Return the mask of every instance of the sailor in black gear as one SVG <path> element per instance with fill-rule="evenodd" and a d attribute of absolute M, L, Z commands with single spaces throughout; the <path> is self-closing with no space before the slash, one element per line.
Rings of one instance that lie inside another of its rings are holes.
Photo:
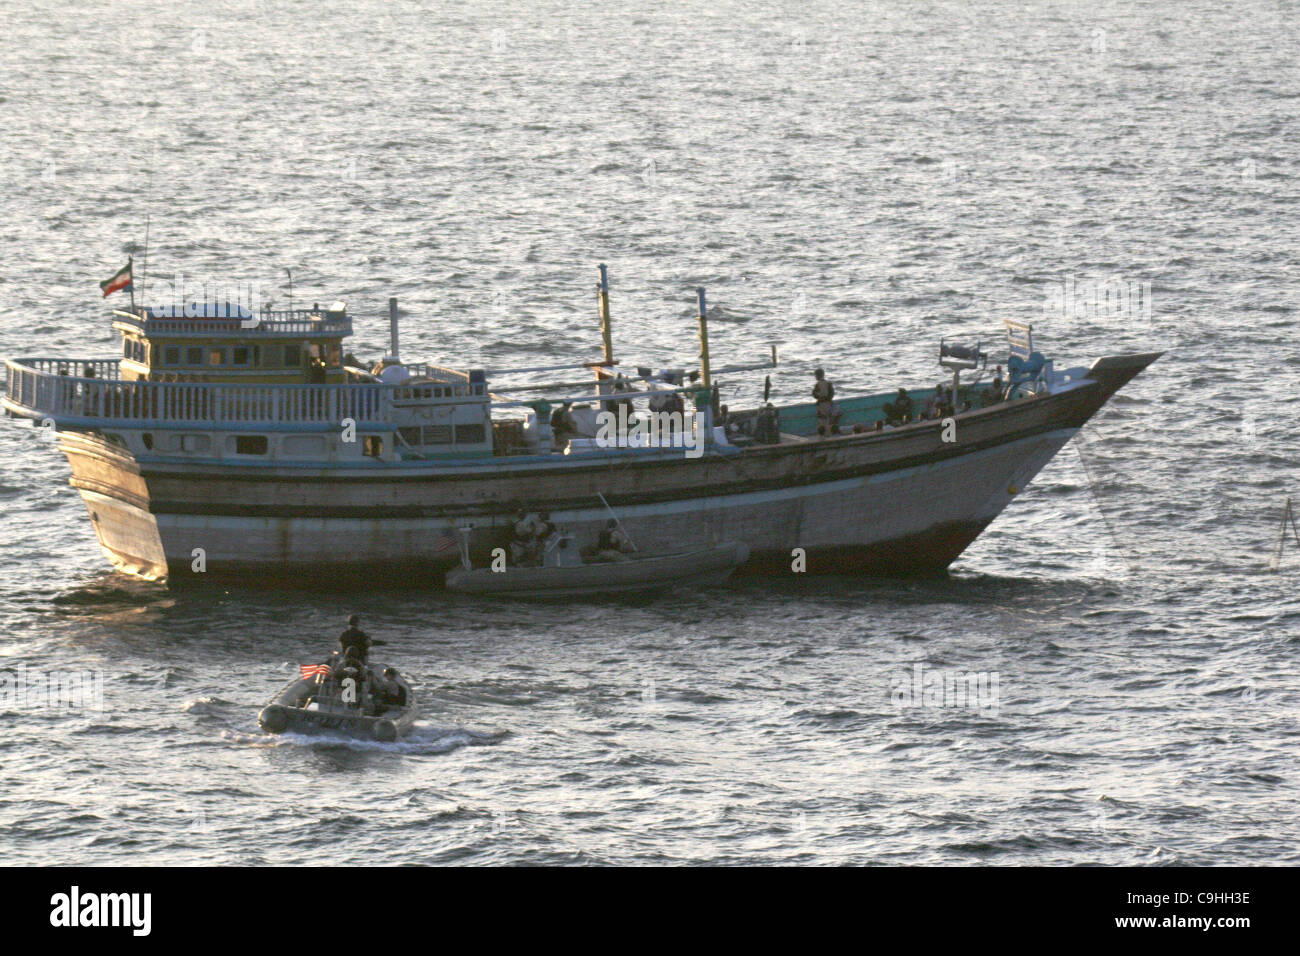
<path fill-rule="evenodd" d="M 894 403 L 885 403 L 883 407 L 887 421 L 891 424 L 902 424 L 910 421 L 913 410 L 912 402 L 905 388 L 899 388 Z"/>
<path fill-rule="evenodd" d="M 599 535 L 597 546 L 597 558 L 606 561 L 617 561 L 626 560 L 625 554 L 633 549 L 629 538 L 614 518 L 609 518 Z"/>
<path fill-rule="evenodd" d="M 769 401 L 759 410 L 756 420 L 754 431 L 754 437 L 757 442 L 767 444 L 778 444 L 780 440 L 780 431 L 779 412 Z"/>
<path fill-rule="evenodd" d="M 333 666 L 330 680 L 336 685 L 330 692 L 331 696 L 341 695 L 347 679 L 352 679 L 356 693 L 356 702 L 361 703 L 364 685 L 365 670 L 358 648 L 354 645 L 348 647 L 346 651 L 339 655 L 337 663 Z"/>
<path fill-rule="evenodd" d="M 598 552 L 613 551 L 619 550 L 615 541 L 615 532 L 617 528 L 617 521 L 611 518 L 607 520 L 606 524 L 599 535 L 597 548 Z"/>
<path fill-rule="evenodd" d="M 349 648 L 355 647 L 359 656 L 360 663 L 365 664 L 371 645 L 382 645 L 387 642 L 370 638 L 367 634 L 359 629 L 359 616 L 353 613 L 348 620 L 348 628 L 339 637 L 339 641 L 342 652 L 346 656 Z"/>
<path fill-rule="evenodd" d="M 381 680 L 377 682 L 374 692 L 374 700 L 377 711 L 387 707 L 405 707 L 407 701 L 406 690 L 397 679 L 399 675 L 395 668 L 387 667 L 383 671 Z"/>

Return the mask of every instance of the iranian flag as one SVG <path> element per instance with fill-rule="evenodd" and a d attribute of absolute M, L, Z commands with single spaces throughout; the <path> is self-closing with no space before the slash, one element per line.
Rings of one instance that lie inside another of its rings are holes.
<path fill-rule="evenodd" d="M 129 259 L 127 264 L 112 277 L 99 283 L 104 297 L 123 289 L 129 289 L 132 285 L 132 261 Z"/>

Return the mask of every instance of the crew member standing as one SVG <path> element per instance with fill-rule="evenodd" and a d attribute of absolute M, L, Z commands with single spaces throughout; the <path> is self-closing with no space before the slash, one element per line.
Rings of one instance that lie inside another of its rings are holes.
<path fill-rule="evenodd" d="M 370 638 L 367 634 L 359 629 L 359 615 L 353 614 L 348 619 L 348 628 L 338 637 L 342 653 L 346 658 L 349 648 L 355 647 L 362 664 L 366 662 L 371 645 L 382 645 L 387 642 Z"/>
<path fill-rule="evenodd" d="M 833 420 L 833 409 L 834 387 L 832 383 L 825 378 L 824 369 L 818 368 L 814 373 L 816 381 L 812 389 L 812 396 L 815 398 L 819 437 L 836 434 L 837 427 Z"/>
<path fill-rule="evenodd" d="M 553 411 L 550 422 L 553 436 L 553 447 L 560 452 L 566 449 L 570 440 L 577 434 L 577 427 L 576 422 L 571 412 L 571 402 L 564 402 L 561 408 Z"/>

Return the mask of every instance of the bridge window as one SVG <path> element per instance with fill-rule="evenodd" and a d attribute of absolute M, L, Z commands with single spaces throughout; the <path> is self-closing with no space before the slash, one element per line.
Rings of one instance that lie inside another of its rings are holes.
<path fill-rule="evenodd" d="M 286 345 L 284 348 L 284 366 L 290 368 L 300 368 L 302 365 L 301 351 L 299 345 Z"/>
<path fill-rule="evenodd" d="M 480 424 L 471 424 L 467 425 L 455 425 L 456 444 L 484 443 L 486 439 L 484 426 Z"/>
<path fill-rule="evenodd" d="M 231 364 L 235 366 L 248 366 L 250 361 L 249 356 L 249 349 L 246 347 L 233 347 L 231 350 Z"/>
<path fill-rule="evenodd" d="M 210 436 L 201 434 L 172 434 L 167 441 L 167 449 L 171 451 L 179 451 L 192 453 L 209 451 L 211 441 Z"/>
<path fill-rule="evenodd" d="M 208 366 L 220 366 L 225 364 L 225 350 L 221 348 L 214 348 L 208 350 Z"/>
<path fill-rule="evenodd" d="M 464 444 L 477 444 L 485 441 L 485 428 L 481 425 L 435 425 L 406 427 L 399 429 L 400 436 L 405 443 L 412 446 L 421 446 Z"/>
<path fill-rule="evenodd" d="M 363 442 L 363 455 L 371 457 L 382 457 L 383 453 L 383 440 L 381 436 L 365 436 Z"/>
<path fill-rule="evenodd" d="M 268 447 L 268 438 L 264 435 L 241 435 L 235 437 L 235 453 L 245 455 L 263 455 L 267 453 Z"/>
<path fill-rule="evenodd" d="M 283 441 L 282 447 L 285 454 L 307 456 L 319 456 L 324 454 L 326 450 L 324 437 L 313 435 L 289 435 Z"/>
<path fill-rule="evenodd" d="M 409 427 L 399 429 L 400 436 L 406 443 L 413 446 L 422 445 L 452 445 L 453 436 L 452 425 L 439 426 Z"/>
<path fill-rule="evenodd" d="M 277 368 L 281 366 L 282 362 L 282 353 L 279 345 L 254 346 L 258 358 L 257 365 L 262 368 Z"/>
<path fill-rule="evenodd" d="M 163 352 L 163 364 L 166 366 L 178 366 L 180 363 L 180 348 L 177 346 L 165 346 Z"/>
<path fill-rule="evenodd" d="M 185 365 L 195 367 L 203 365 L 203 350 L 201 346 L 187 347 L 185 353 Z"/>

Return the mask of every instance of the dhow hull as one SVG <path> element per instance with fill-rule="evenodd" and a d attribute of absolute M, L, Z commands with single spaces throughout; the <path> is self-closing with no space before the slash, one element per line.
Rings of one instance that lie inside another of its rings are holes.
<path fill-rule="evenodd" d="M 612 507 L 640 550 L 669 552 L 698 541 L 741 541 L 751 557 L 736 573 L 907 574 L 943 572 L 1117 389 L 1158 356 L 1149 354 L 1100 360 L 1080 387 L 958 415 L 954 436 L 936 420 L 876 433 L 799 442 L 685 459 L 679 454 L 573 456 L 545 461 L 489 460 L 478 467 L 438 468 L 420 463 L 364 470 L 236 467 L 222 464 L 140 460 L 87 434 L 72 432 L 59 436 L 104 552 L 122 570 L 179 583 L 230 577 L 318 586 L 428 586 L 460 562 L 459 529 L 469 527 L 470 555 L 476 565 L 490 562 L 494 548 L 506 547 L 516 510 L 549 511 L 553 522 L 569 531 L 580 547 L 594 543 Z"/>

